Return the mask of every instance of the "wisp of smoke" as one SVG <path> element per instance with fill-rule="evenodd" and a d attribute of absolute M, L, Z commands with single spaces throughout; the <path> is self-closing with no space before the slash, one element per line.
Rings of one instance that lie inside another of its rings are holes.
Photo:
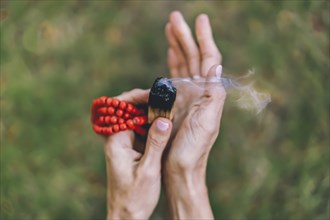
<path fill-rule="evenodd" d="M 249 71 L 245 76 L 237 78 L 232 77 L 228 75 L 223 74 L 221 78 L 216 80 L 208 81 L 203 78 L 194 79 L 188 78 L 173 78 L 171 79 L 175 87 L 177 88 L 179 95 L 184 96 L 179 100 L 183 100 L 191 104 L 199 98 L 203 94 L 205 85 L 207 83 L 211 83 L 219 86 L 223 86 L 226 90 L 228 94 L 234 94 L 239 97 L 235 100 L 239 108 L 247 110 L 259 114 L 271 101 L 270 93 L 257 91 L 253 84 L 253 80 L 250 79 L 253 74 L 253 71 Z"/>

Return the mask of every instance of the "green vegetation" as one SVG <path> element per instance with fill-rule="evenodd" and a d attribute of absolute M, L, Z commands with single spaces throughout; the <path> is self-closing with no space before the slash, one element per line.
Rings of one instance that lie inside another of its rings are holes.
<path fill-rule="evenodd" d="M 330 219 L 329 195 L 330 191 L 329 156 L 329 1 L 191 1 L 187 2 L 157 1 L 1 1 L 1 203 L 1 219 L 104 219 L 106 211 L 105 166 L 102 139 L 92 132 L 89 117 L 91 100 L 102 95 L 113 96 L 136 87 L 149 88 L 156 76 L 167 73 L 166 58 L 167 44 L 164 34 L 164 28 L 171 10 L 182 11 L 190 25 L 194 26 L 194 17 L 203 12 L 210 16 L 216 40 L 222 52 L 224 70 L 239 77 L 254 67 L 257 86 L 271 94 L 272 101 L 265 111 L 256 116 L 237 108 L 234 99 L 228 98 L 225 108 L 220 135 L 210 157 L 207 178 L 212 206 L 217 219 Z M 166 218 L 165 200 L 163 195 L 153 218 Z"/>

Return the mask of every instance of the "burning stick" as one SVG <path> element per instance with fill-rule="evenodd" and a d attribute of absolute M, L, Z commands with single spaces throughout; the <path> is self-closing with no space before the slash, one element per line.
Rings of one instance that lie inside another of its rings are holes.
<path fill-rule="evenodd" d="M 150 91 L 148 105 L 148 123 L 152 123 L 152 121 L 158 117 L 164 117 L 169 119 L 172 120 L 173 116 L 172 108 L 175 100 L 176 98 L 176 89 L 172 84 L 172 83 L 169 79 L 161 77 L 160 77 L 155 80 L 155 81 Z"/>

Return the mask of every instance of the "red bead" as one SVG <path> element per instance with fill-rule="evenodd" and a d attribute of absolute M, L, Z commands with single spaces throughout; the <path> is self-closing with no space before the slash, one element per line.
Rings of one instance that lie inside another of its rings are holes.
<path fill-rule="evenodd" d="M 125 119 L 131 118 L 131 115 L 129 113 L 125 113 L 124 116 Z"/>
<path fill-rule="evenodd" d="M 101 103 L 102 105 L 106 103 L 107 97 L 106 96 L 102 96 L 101 98 L 100 96 Z"/>
<path fill-rule="evenodd" d="M 133 118 L 133 122 L 138 125 L 142 125 L 146 124 L 147 120 L 147 116 L 137 116 Z"/>
<path fill-rule="evenodd" d="M 118 107 L 120 103 L 120 101 L 119 100 L 114 98 L 112 101 L 112 106 L 114 107 Z"/>
<path fill-rule="evenodd" d="M 95 104 L 95 106 L 97 106 L 101 105 L 101 101 L 100 98 L 98 98 L 94 100 Z"/>
<path fill-rule="evenodd" d="M 116 124 L 113 126 L 113 130 L 114 132 L 118 132 L 120 129 L 118 124 Z"/>
<path fill-rule="evenodd" d="M 113 134 L 112 127 L 110 126 L 111 127 L 106 127 L 105 126 L 104 131 L 106 135 L 110 135 Z"/>
<path fill-rule="evenodd" d="M 94 102 L 92 103 L 91 108 L 92 112 L 95 112 L 97 107 L 97 100 L 96 99 L 92 101 Z"/>
<path fill-rule="evenodd" d="M 135 127 L 134 123 L 132 119 L 130 119 L 126 121 L 126 125 L 131 129 L 134 129 Z"/>
<path fill-rule="evenodd" d="M 119 109 L 116 111 L 116 115 L 119 117 L 120 117 L 124 114 L 123 110 Z"/>
<path fill-rule="evenodd" d="M 108 114 L 113 115 L 115 113 L 115 109 L 113 107 L 109 107 L 108 110 Z"/>
<path fill-rule="evenodd" d="M 110 106 L 112 102 L 112 98 L 108 97 L 110 98 L 107 98 L 106 103 L 109 107 Z"/>
<path fill-rule="evenodd" d="M 125 101 L 121 101 L 119 107 L 120 109 L 124 110 L 126 108 L 127 104 Z"/>
<path fill-rule="evenodd" d="M 100 114 L 107 114 L 107 108 L 106 107 L 102 107 L 98 109 L 97 108 L 97 113 Z"/>
<path fill-rule="evenodd" d="M 135 115 L 137 111 L 137 110 L 134 106 L 131 111 L 132 114 Z"/>
<path fill-rule="evenodd" d="M 133 120 L 134 124 L 135 124 L 139 125 L 140 123 L 140 118 L 138 117 L 134 117 Z"/>
<path fill-rule="evenodd" d="M 126 108 L 126 110 L 129 114 L 132 110 L 133 108 L 133 105 L 129 103 L 128 104 Z"/>
<path fill-rule="evenodd" d="M 104 123 L 104 116 L 100 116 L 99 121 L 102 123 Z"/>
<path fill-rule="evenodd" d="M 118 123 L 121 124 L 125 123 L 125 120 L 123 118 L 119 118 Z"/>
<path fill-rule="evenodd" d="M 125 131 L 123 130 L 127 130 L 127 125 L 125 124 L 120 124 L 120 130 Z"/>
<path fill-rule="evenodd" d="M 111 123 L 116 124 L 117 122 L 117 117 L 116 116 L 112 116 L 111 119 Z"/>
<path fill-rule="evenodd" d="M 140 116 L 141 118 L 142 124 L 146 124 L 148 120 L 148 117 L 144 115 L 145 116 Z"/>
<path fill-rule="evenodd" d="M 93 126 L 93 130 L 97 133 L 100 133 L 101 129 L 101 127 L 97 125 L 94 124 Z"/>
<path fill-rule="evenodd" d="M 111 122 L 111 116 L 106 116 L 105 119 L 105 123 L 108 124 Z"/>

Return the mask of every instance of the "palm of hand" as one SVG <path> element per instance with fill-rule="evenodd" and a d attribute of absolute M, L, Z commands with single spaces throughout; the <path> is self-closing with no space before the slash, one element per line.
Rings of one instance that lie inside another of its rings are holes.
<path fill-rule="evenodd" d="M 214 87 L 205 89 L 206 83 L 197 85 L 194 82 L 202 81 L 208 77 L 212 66 L 220 64 L 221 60 L 221 55 L 214 41 L 209 21 L 206 15 L 199 16 L 196 21 L 196 33 L 199 47 L 195 42 L 189 27 L 184 20 L 180 13 L 175 12 L 170 15 L 170 21 L 166 27 L 166 34 L 170 47 L 168 51 L 168 64 L 170 71 L 170 75 L 174 78 L 181 77 L 185 78 L 192 77 L 191 82 L 185 80 L 177 83 L 174 79 L 174 84 L 177 88 L 177 99 L 174 106 L 174 135 L 171 139 L 170 147 L 166 161 L 166 169 L 171 169 L 172 172 L 181 167 L 190 167 L 199 166 L 199 161 L 206 166 L 207 156 L 214 142 L 219 130 L 219 125 L 224 99 L 226 92 L 222 86 L 211 86 Z"/>
<path fill-rule="evenodd" d="M 108 170 L 108 182 L 111 182 L 109 192 L 116 192 L 115 194 L 109 195 L 112 200 L 116 201 L 117 205 L 124 207 L 131 213 L 135 213 L 135 217 L 145 218 L 145 216 L 150 216 L 158 201 L 160 193 L 161 184 L 159 175 L 148 175 L 139 165 L 141 160 L 142 154 L 136 151 L 133 146 L 134 142 L 134 131 L 125 131 L 113 135 L 109 138 L 105 151 L 107 156 Z M 143 198 L 143 202 L 135 202 L 140 200 Z M 108 147 L 110 145 L 113 147 Z"/>
<path fill-rule="evenodd" d="M 172 126 L 170 120 L 157 118 L 151 126 L 146 141 L 141 149 L 137 149 L 136 141 L 136 137 L 133 131 L 128 130 L 116 133 L 108 137 L 105 146 L 105 150 L 107 166 L 108 186 L 108 219 L 148 219 L 155 207 L 160 195 L 161 180 L 160 176 L 161 165 L 160 161 L 171 131 Z M 136 89 L 129 92 L 124 93 L 117 97 L 120 100 L 126 100 L 133 104 L 147 104 L 149 91 L 145 90 Z"/>

